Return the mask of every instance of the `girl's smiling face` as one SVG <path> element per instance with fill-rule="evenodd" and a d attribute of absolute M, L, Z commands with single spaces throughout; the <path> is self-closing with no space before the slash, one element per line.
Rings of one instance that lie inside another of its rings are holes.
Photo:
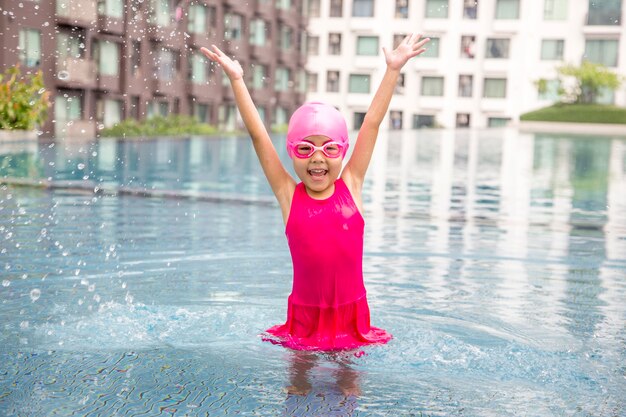
<path fill-rule="evenodd" d="M 330 197 L 334 191 L 334 183 L 339 176 L 342 166 L 343 156 L 339 156 L 334 158 L 327 157 L 321 150 L 316 150 L 309 158 L 299 158 L 295 156 L 292 157 L 295 173 L 304 184 L 310 197 L 317 199 L 324 199 Z M 319 147 L 332 140 L 326 136 L 318 135 L 307 137 L 303 140 Z"/>

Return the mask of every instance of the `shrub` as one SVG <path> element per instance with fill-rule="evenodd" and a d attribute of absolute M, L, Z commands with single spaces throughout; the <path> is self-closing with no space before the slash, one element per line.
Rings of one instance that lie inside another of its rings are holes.
<path fill-rule="evenodd" d="M 22 77 L 19 64 L 10 68 L 2 74 L 0 74 L 0 129 L 12 130 L 14 129 L 31 130 L 45 121 L 47 114 L 49 96 L 49 92 L 45 90 L 42 71 L 40 70 L 35 74 Z"/>
<path fill-rule="evenodd" d="M 184 115 L 173 115 L 166 117 L 158 116 L 142 121 L 138 121 L 131 118 L 125 120 L 109 128 L 105 128 L 100 132 L 101 136 L 110 137 L 161 136 L 198 135 L 209 135 L 217 133 L 217 129 L 210 125 L 202 123 L 193 117 Z"/>

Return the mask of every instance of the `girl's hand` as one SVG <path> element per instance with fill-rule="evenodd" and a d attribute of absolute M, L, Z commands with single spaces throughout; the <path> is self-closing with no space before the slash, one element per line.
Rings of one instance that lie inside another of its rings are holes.
<path fill-rule="evenodd" d="M 399 44 L 397 48 L 390 52 L 383 46 L 383 50 L 388 68 L 395 70 L 400 70 L 410 58 L 414 57 L 422 53 L 426 50 L 423 46 L 431 40 L 428 38 L 420 39 L 422 35 L 413 33 L 406 36 L 403 41 Z"/>
<path fill-rule="evenodd" d="M 199 50 L 207 57 L 220 65 L 228 77 L 232 81 L 230 82 L 243 78 L 243 70 L 240 64 L 237 60 L 233 60 L 225 54 L 216 46 L 212 44 L 213 51 L 211 51 L 207 48 L 203 47 Z"/>

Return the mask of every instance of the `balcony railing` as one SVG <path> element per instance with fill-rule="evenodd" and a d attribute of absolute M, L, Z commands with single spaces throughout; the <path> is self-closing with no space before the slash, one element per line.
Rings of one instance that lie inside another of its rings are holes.
<path fill-rule="evenodd" d="M 79 84 L 86 87 L 89 86 L 95 86 L 96 80 L 96 66 L 94 61 L 80 58 L 64 58 L 66 59 L 59 58 L 56 68 L 57 72 L 57 78 L 61 81 L 68 83 L 72 83 Z"/>
<path fill-rule="evenodd" d="M 586 24 L 592 26 L 621 26 L 621 10 L 600 10 L 598 11 L 590 11 L 587 15 L 586 20 Z"/>
<path fill-rule="evenodd" d="M 98 18 L 96 0 L 57 0 L 56 5 L 56 15 L 63 20 L 66 20 L 81 26 L 88 26 L 91 22 L 95 22 Z"/>

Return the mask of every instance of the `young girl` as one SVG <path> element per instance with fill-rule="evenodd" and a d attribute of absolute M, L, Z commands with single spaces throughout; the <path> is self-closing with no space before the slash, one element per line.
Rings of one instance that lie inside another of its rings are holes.
<path fill-rule="evenodd" d="M 212 44 L 213 51 L 206 48 L 200 49 L 208 58 L 220 65 L 230 79 L 237 106 L 249 133 L 265 175 L 280 205 L 292 258 L 294 274 L 292 292 L 288 300 L 287 323 L 267 329 L 268 340 L 298 350 L 344 350 L 375 343 L 385 343 L 393 337 L 384 330 L 370 326 L 368 306 L 362 273 L 363 233 L 364 227 L 362 198 L 361 193 L 366 171 L 370 161 L 380 125 L 387 111 L 401 69 L 409 59 L 422 53 L 429 38 L 421 39 L 421 35 L 409 34 L 393 52 L 383 48 L 387 66 L 386 71 L 363 121 L 352 155 L 342 172 L 342 165 L 349 143 L 346 123 L 340 113 L 330 105 L 314 102 L 305 104 L 294 112 L 289 123 L 287 137 L 287 150 L 292 159 L 295 172 L 301 182 L 297 183 L 283 166 L 244 83 L 242 67 Z"/>

